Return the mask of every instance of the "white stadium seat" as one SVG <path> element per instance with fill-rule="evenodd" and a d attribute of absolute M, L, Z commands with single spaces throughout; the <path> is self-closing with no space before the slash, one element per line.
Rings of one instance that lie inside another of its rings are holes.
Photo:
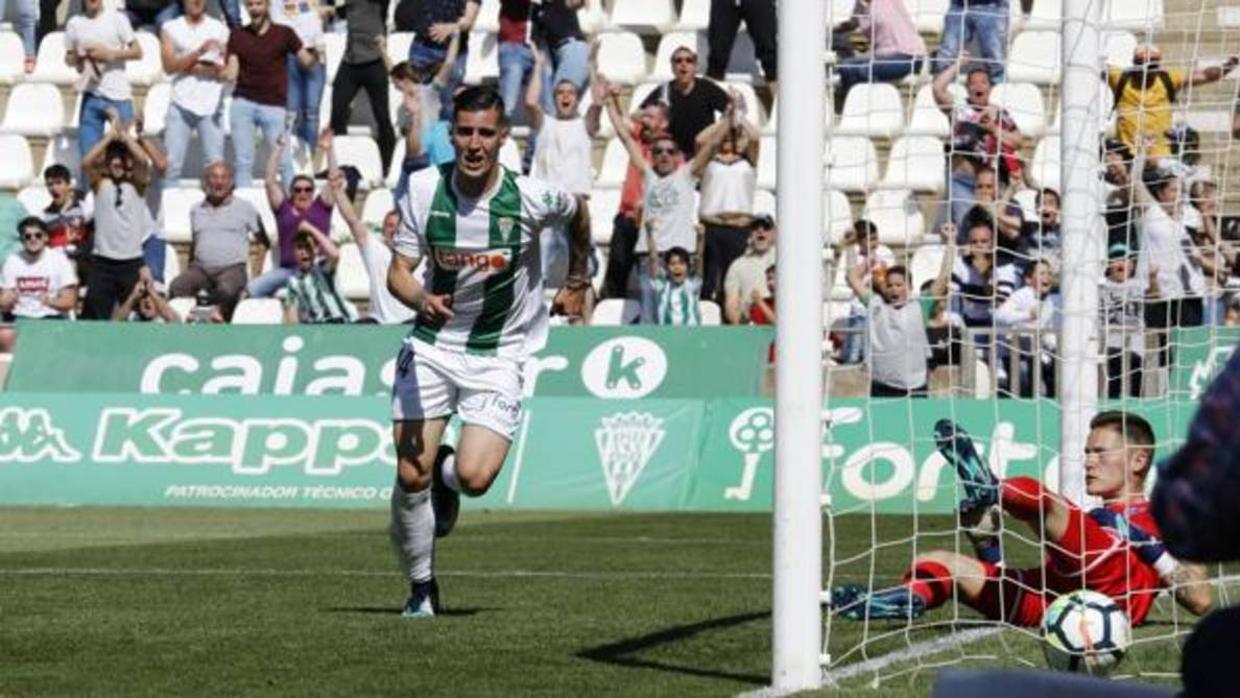
<path fill-rule="evenodd" d="M 351 165 L 358 168 L 362 176 L 361 186 L 366 189 L 382 186 L 384 179 L 381 155 L 374 139 L 366 136 L 336 136 L 334 140 L 334 149 L 337 161 L 341 165 Z"/>
<path fill-rule="evenodd" d="M 196 299 L 192 297 L 176 297 L 168 300 L 169 307 L 184 321 L 188 318 L 191 311 L 196 304 Z M 175 257 L 175 254 L 169 254 L 168 257 Z M 168 279 L 169 283 L 172 280 Z"/>
<path fill-rule="evenodd" d="M 44 185 L 37 181 L 21 189 L 17 194 L 17 199 L 23 206 L 29 215 L 41 215 L 43 210 L 51 203 L 51 196 Z"/>
<path fill-rule="evenodd" d="M 829 187 L 848 192 L 863 192 L 872 186 L 879 178 L 878 158 L 875 147 L 869 139 L 862 137 L 837 136 L 828 140 L 826 144 L 825 162 L 826 166 L 825 182 Z"/>
<path fill-rule="evenodd" d="M 16 190 L 27 185 L 35 179 L 35 158 L 30 151 L 30 144 L 26 142 L 25 136 L 14 134 L 0 134 L 0 162 L 4 162 L 4 167 L 0 167 L 0 187 L 9 190 Z"/>
<path fill-rule="evenodd" d="M 906 135 L 929 136 L 945 138 L 951 134 L 951 126 L 949 118 L 940 108 L 934 98 L 932 85 L 924 85 L 917 93 L 912 108 L 908 126 L 905 131 Z M 962 91 L 963 87 L 954 83 L 948 87 L 956 92 Z"/>
<path fill-rule="evenodd" d="M 1103 5 L 1102 12 L 1102 23 L 1104 27 L 1116 29 L 1127 29 L 1149 33 L 1163 28 L 1165 20 L 1165 13 L 1163 0 L 1106 0 Z"/>
<path fill-rule="evenodd" d="M 63 133 L 49 140 L 44 153 L 44 159 L 40 173 L 52 164 L 61 164 L 66 166 L 75 178 L 79 176 L 81 155 L 79 149 L 77 137 Z M 79 181 L 78 186 L 84 188 L 86 183 Z"/>
<path fill-rule="evenodd" d="M 334 82 L 334 78 L 344 54 L 345 53 L 347 34 L 343 32 L 326 32 L 322 34 L 325 47 L 326 84 L 331 86 Z"/>
<path fill-rule="evenodd" d="M 268 199 L 265 188 L 261 186 L 254 186 L 246 188 L 236 188 L 233 195 L 250 203 L 257 211 L 264 229 L 272 245 L 276 245 L 277 233 L 276 221 Z"/>
<path fill-rule="evenodd" d="M 142 111 L 144 123 L 144 131 L 148 134 L 160 134 L 164 131 L 166 123 L 166 116 L 169 108 L 171 96 L 171 82 L 161 82 L 153 85 L 148 89 L 144 101 Z"/>
<path fill-rule="evenodd" d="M 138 43 L 142 50 L 142 58 L 135 61 L 126 61 L 125 66 L 125 71 L 130 83 L 134 85 L 148 86 L 167 79 L 162 69 L 160 40 L 153 34 L 143 31 L 139 31 L 134 34 Z"/>
<path fill-rule="evenodd" d="M 709 24 L 711 0 L 684 0 L 674 30 L 680 32 L 694 32 L 707 30 Z"/>
<path fill-rule="evenodd" d="M 611 32 L 600 35 L 598 39 L 600 43 L 597 60 L 600 72 L 611 81 L 620 84 L 631 85 L 645 80 L 647 73 L 645 49 L 639 36 L 628 32 Z"/>
<path fill-rule="evenodd" d="M 777 97 L 773 103 L 762 130 L 763 135 L 776 135 L 778 130 L 778 123 L 779 101 Z M 829 99 L 823 108 L 824 122 L 823 127 L 825 132 L 834 125 L 835 113 L 834 108 Z"/>
<path fill-rule="evenodd" d="M 1025 83 L 1007 82 L 995 86 L 992 91 L 990 102 L 1007 110 L 1015 122 L 1020 133 L 1027 138 L 1037 138 L 1043 134 L 1047 126 L 1046 110 L 1041 91 L 1036 85 Z"/>
<path fill-rule="evenodd" d="M 414 39 L 414 32 L 393 32 L 388 35 L 386 44 L 388 56 L 392 59 L 393 64 L 408 60 L 410 48 Z"/>
<path fill-rule="evenodd" d="M 676 49 L 682 46 L 687 46 L 700 56 L 705 55 L 697 33 L 676 31 L 663 34 L 660 39 L 656 52 L 653 67 L 646 79 L 650 81 L 662 82 L 671 80 L 673 76 L 670 60 Z"/>
<path fill-rule="evenodd" d="M 1047 136 L 1040 141 L 1035 148 L 1032 161 L 1029 167 L 1030 178 L 1035 185 L 1041 188 L 1047 187 L 1060 191 L 1061 166 L 1060 147 L 1060 138 L 1056 136 Z"/>
<path fill-rule="evenodd" d="M 676 22 L 676 15 L 672 0 L 614 0 L 610 18 L 611 25 L 623 29 L 631 29 L 643 34 L 663 33 Z"/>
<path fill-rule="evenodd" d="M 946 165 L 943 142 L 936 138 L 927 136 L 911 136 L 897 139 L 892 147 L 885 176 L 882 182 L 883 188 L 896 189 L 910 189 L 923 192 L 939 192 L 943 190 Z"/>
<path fill-rule="evenodd" d="M 164 226 L 165 240 L 170 243 L 189 243 L 192 239 L 190 216 L 190 209 L 204 198 L 204 194 L 200 188 L 166 187 L 162 193 L 162 209 L 164 217 Z"/>
<path fill-rule="evenodd" d="M 64 126 L 64 107 L 59 88 L 50 84 L 24 83 L 15 86 L 10 94 L 3 121 L 0 125 L 0 132 L 34 136 L 50 137 L 59 133 Z"/>
<path fill-rule="evenodd" d="M 847 95 L 836 133 L 843 135 L 861 135 L 873 137 L 893 137 L 903 130 L 904 107 L 900 94 L 894 85 L 883 83 L 863 83 L 854 86 Z"/>
<path fill-rule="evenodd" d="M 464 82 L 470 85 L 477 85 L 489 80 L 497 80 L 499 76 L 498 61 L 498 47 L 496 34 L 474 31 L 470 35 L 469 50 L 467 54 Z"/>
<path fill-rule="evenodd" d="M 610 243 L 614 218 L 618 210 L 620 201 L 620 191 L 616 189 L 593 189 L 588 204 L 590 216 L 592 241 L 597 245 L 606 245 Z"/>
<path fill-rule="evenodd" d="M 586 0 L 577 13 L 578 21 L 583 33 L 587 35 L 593 35 L 605 30 L 608 21 L 602 0 Z"/>
<path fill-rule="evenodd" d="M 641 307 L 639 302 L 635 300 L 616 298 L 608 298 L 598 302 L 591 317 L 590 324 L 594 326 L 618 326 L 635 324 L 641 316 Z"/>
<path fill-rule="evenodd" d="M 31 81 L 50 83 L 67 86 L 73 84 L 77 79 L 78 75 L 76 71 L 65 63 L 66 49 L 64 32 L 58 31 L 46 35 L 39 46 L 35 70 L 29 78 Z"/>
<path fill-rule="evenodd" d="M 1061 79 L 1061 36 L 1060 32 L 1040 31 L 1026 31 L 1016 36 L 1009 49 L 1006 79 L 1013 82 L 1030 82 L 1042 85 L 1058 84 Z"/>
<path fill-rule="evenodd" d="M 942 33 L 943 21 L 949 5 L 949 0 L 905 0 L 906 5 L 908 6 L 916 27 L 920 33 L 937 35 Z"/>
<path fill-rule="evenodd" d="M 369 274 L 357 244 L 350 243 L 339 246 L 340 256 L 336 273 L 336 282 L 337 288 L 348 300 L 368 300 L 370 296 Z"/>
<path fill-rule="evenodd" d="M 0 32 L 0 84 L 12 84 L 21 80 L 24 76 L 24 63 L 25 57 L 23 45 L 19 36 L 11 31 Z"/>
<path fill-rule="evenodd" d="M 1029 16 L 1024 23 L 1023 30 L 1038 30 L 1062 31 L 1063 17 L 1063 0 L 1036 0 Z M 1012 12 L 1014 18 L 1018 12 Z"/>
<path fill-rule="evenodd" d="M 1101 40 L 1103 45 L 1103 52 L 1107 66 L 1113 66 L 1123 68 L 1129 68 L 1132 64 L 1134 52 L 1139 42 L 1133 33 L 1125 31 L 1116 32 L 1103 32 Z"/>
<path fill-rule="evenodd" d="M 282 324 L 283 318 L 283 308 L 282 301 L 276 298 L 244 298 L 237 304 L 232 319 L 232 324 L 244 325 L 265 324 Z"/>
<path fill-rule="evenodd" d="M 716 302 L 708 300 L 701 300 L 699 306 L 702 326 L 718 326 L 722 324 L 722 309 Z"/>
<path fill-rule="evenodd" d="M 621 188 L 626 176 L 630 158 L 627 150 L 619 138 L 612 138 L 606 145 L 600 169 L 594 183 L 595 188 Z"/>
<path fill-rule="evenodd" d="M 842 243 L 847 232 L 852 228 L 854 220 L 850 202 L 843 192 L 836 190 L 826 190 L 824 194 L 824 246 Z"/>
<path fill-rule="evenodd" d="M 373 226 L 376 231 L 381 228 L 383 220 L 387 213 L 395 208 L 391 191 L 386 188 L 378 188 L 372 190 L 368 193 L 361 212 L 361 218 L 364 223 Z"/>
<path fill-rule="evenodd" d="M 934 280 L 938 275 L 943 256 L 946 250 L 945 246 L 936 244 L 920 245 L 912 255 L 909 266 L 910 279 L 913 291 L 919 291 L 925 282 Z"/>
<path fill-rule="evenodd" d="M 925 234 L 924 218 L 915 198 L 909 190 L 879 190 L 870 195 L 866 201 L 863 217 L 873 223 L 878 229 L 880 242 L 890 245 L 907 246 L 918 244 Z"/>

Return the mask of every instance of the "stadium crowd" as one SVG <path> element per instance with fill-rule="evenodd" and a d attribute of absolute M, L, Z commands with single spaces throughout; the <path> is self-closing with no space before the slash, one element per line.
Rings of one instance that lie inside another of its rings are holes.
<path fill-rule="evenodd" d="M 590 204 L 596 244 L 596 323 L 774 324 L 773 156 L 777 67 L 774 0 L 683 0 L 680 16 L 701 8 L 705 41 L 659 27 L 659 65 L 634 79 L 620 60 L 626 32 L 591 34 L 598 9 L 592 0 L 354 0 L 290 3 L 254 0 L 127 2 L 123 11 L 102 0 L 68 2 L 68 23 L 58 27 L 56 0 L 16 2 L 25 81 L 39 83 L 48 44 L 70 70 L 77 100 L 76 154 L 63 147 L 41 175 L 46 192 L 22 198 L 0 194 L 3 264 L 0 301 L 5 317 L 167 322 L 402 323 L 413 313 L 390 297 L 384 281 L 399 217 L 393 205 L 411 172 L 452 162 L 449 122 L 453 93 L 468 80 L 493 80 L 519 133 L 502 156 L 507 166 L 560 184 Z M 872 176 L 850 192 L 870 195 L 862 215 L 830 202 L 824 252 L 828 283 L 831 362 L 867 366 L 873 395 L 924 395 L 933 369 L 978 357 L 1010 392 L 1053 394 L 1059 307 L 1061 195 L 1027 150 L 1048 129 L 1013 105 L 1025 83 L 1012 83 L 1010 32 L 1038 17 L 1038 0 L 949 0 L 931 52 L 923 22 L 904 0 L 855 0 L 850 14 L 833 17 L 831 74 L 838 139 L 827 158 L 830 184 L 845 141 L 895 136 L 881 132 L 883 95 L 922 85 L 908 130 L 922 117 L 941 130 L 931 141 L 930 187 L 916 184 L 912 157 L 903 186 L 938 202 L 930 223 L 903 213 L 929 198 L 892 200 Z M 1225 225 L 1211 168 L 1200 163 L 1192 130 L 1173 122 L 1173 107 L 1185 89 L 1218 81 L 1238 63 L 1170 68 L 1148 36 L 1101 76 L 1115 103 L 1113 134 L 1101 142 L 1108 236 L 1102 315 L 1108 393 L 1141 395 L 1143 361 L 1169 362 L 1166 328 L 1240 323 L 1240 228 Z M 564 230 L 544 235 L 541 256 L 547 288 L 563 283 L 569 250 Z M 741 24 L 753 48 L 752 77 L 728 72 Z M 616 0 L 609 20 L 622 25 L 621 13 L 665 4 Z M 168 81 L 134 79 L 142 62 L 156 61 Z M 188 223 L 175 249 L 168 244 L 177 215 Z M 490 6 L 496 24 L 485 34 L 474 29 Z M 134 108 L 138 87 L 146 87 L 144 109 Z M 613 133 L 597 169 L 595 150 Z M 368 106 L 353 114 L 359 91 Z"/>

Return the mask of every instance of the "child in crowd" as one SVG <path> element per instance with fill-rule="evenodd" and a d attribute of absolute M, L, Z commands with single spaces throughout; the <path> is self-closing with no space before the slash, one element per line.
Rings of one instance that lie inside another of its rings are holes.
<path fill-rule="evenodd" d="M 661 269 L 655 252 L 654 222 L 648 220 L 646 226 L 650 253 L 647 258 L 650 285 L 642 291 L 650 298 L 646 304 L 654 308 L 654 320 L 656 324 L 697 326 L 702 324 L 699 299 L 701 288 L 703 258 L 704 228 L 696 225 L 697 246 L 695 254 L 691 257 L 689 252 L 681 247 L 673 247 L 664 253 L 666 273 Z"/>

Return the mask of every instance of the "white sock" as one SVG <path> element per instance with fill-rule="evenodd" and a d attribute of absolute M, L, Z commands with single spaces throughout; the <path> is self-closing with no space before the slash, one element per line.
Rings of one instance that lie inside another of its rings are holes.
<path fill-rule="evenodd" d="M 442 482 L 451 489 L 456 492 L 461 492 L 461 487 L 455 464 L 455 453 L 452 453 L 443 459 L 439 466 L 441 478 Z"/>
<path fill-rule="evenodd" d="M 391 522 L 389 531 L 390 537 L 397 554 L 401 570 L 411 582 L 425 582 L 433 577 L 433 557 L 435 537 L 435 525 L 429 489 L 418 492 L 406 492 L 398 481 L 394 486 L 391 501 Z"/>

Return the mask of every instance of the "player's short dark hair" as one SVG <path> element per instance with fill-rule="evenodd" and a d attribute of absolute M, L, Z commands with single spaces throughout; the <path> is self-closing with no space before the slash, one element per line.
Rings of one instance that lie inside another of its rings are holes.
<path fill-rule="evenodd" d="M 44 170 L 43 175 L 44 180 L 59 180 L 67 182 L 72 182 L 72 175 L 69 169 L 64 164 L 56 163 L 49 166 Z"/>
<path fill-rule="evenodd" d="M 500 125 L 507 125 L 508 121 L 504 103 L 500 94 L 494 87 L 480 85 L 468 87 L 454 96 L 453 102 L 454 110 L 454 115 L 463 112 L 472 112 L 492 110 L 498 114 Z"/>
<path fill-rule="evenodd" d="M 1143 417 L 1134 413 L 1121 410 L 1109 410 L 1098 413 L 1090 422 L 1090 429 L 1108 428 L 1117 431 L 1124 439 L 1126 445 L 1131 446 L 1145 450 L 1152 458 L 1155 441 L 1154 427 Z"/>
<path fill-rule="evenodd" d="M 679 246 L 675 246 L 666 251 L 664 254 L 665 263 L 669 263 L 675 257 L 679 257 L 687 266 L 690 262 L 690 253 L 684 248 Z"/>
<path fill-rule="evenodd" d="M 892 274 L 902 276 L 907 281 L 910 279 L 907 268 L 902 265 L 895 265 L 888 268 L 885 274 L 885 278 L 889 278 Z"/>
<path fill-rule="evenodd" d="M 33 227 L 37 228 L 46 235 L 48 232 L 48 226 L 41 218 L 34 216 L 28 216 L 21 219 L 16 226 L 17 233 L 20 234 L 28 227 Z"/>

